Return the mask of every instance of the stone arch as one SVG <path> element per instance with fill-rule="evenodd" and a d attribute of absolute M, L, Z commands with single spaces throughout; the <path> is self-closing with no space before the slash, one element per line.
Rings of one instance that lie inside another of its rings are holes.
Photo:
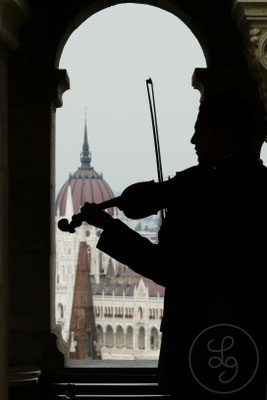
<path fill-rule="evenodd" d="M 146 5 L 159 8 L 172 14 L 182 21 L 188 27 L 198 40 L 206 59 L 208 67 L 222 66 L 227 67 L 231 63 L 239 66 L 245 64 L 245 59 L 239 35 L 233 20 L 229 17 L 230 9 L 230 5 L 221 4 L 221 0 L 214 0 L 204 6 L 201 3 L 190 0 L 186 2 L 170 0 L 171 1 L 161 1 L 160 6 L 156 0 L 148 1 L 143 0 L 137 4 L 142 5 Z M 71 34 L 84 22 L 93 15 L 104 10 L 111 5 L 107 2 L 98 2 L 85 6 L 81 0 L 75 4 L 75 8 L 66 6 L 64 10 L 64 18 L 62 22 L 62 27 L 61 34 L 58 38 L 58 45 L 55 55 L 55 65 L 58 66 L 63 49 Z M 116 6 L 121 4 L 134 3 L 131 1 L 117 0 Z M 227 22 L 227 29 L 223 26 Z M 213 38 L 216 37 L 216 42 Z M 219 52 L 216 50 L 220 48 Z"/>
<path fill-rule="evenodd" d="M 97 325 L 96 327 L 97 337 L 97 341 L 100 347 L 103 347 L 104 343 L 104 336 L 103 327 L 101 325 Z"/>
<path fill-rule="evenodd" d="M 151 350 L 158 350 L 159 348 L 159 333 L 157 328 L 153 327 L 151 330 L 150 337 L 150 346 Z"/>
<path fill-rule="evenodd" d="M 113 348 L 114 346 L 114 333 L 113 329 L 111 325 L 109 325 L 106 327 L 105 338 L 105 346 L 109 348 Z"/>
<path fill-rule="evenodd" d="M 145 329 L 144 327 L 140 327 L 138 333 L 138 349 L 141 350 L 145 350 Z"/>
<path fill-rule="evenodd" d="M 132 326 L 128 326 L 126 332 L 126 348 L 129 349 L 133 349 L 133 328 Z"/>
<path fill-rule="evenodd" d="M 116 348 L 123 348 L 124 346 L 124 333 L 123 329 L 121 325 L 118 325 L 116 329 Z"/>

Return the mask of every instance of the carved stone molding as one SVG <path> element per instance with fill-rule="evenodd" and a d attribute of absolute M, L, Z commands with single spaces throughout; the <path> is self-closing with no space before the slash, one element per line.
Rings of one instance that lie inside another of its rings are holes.
<path fill-rule="evenodd" d="M 55 108 L 61 108 L 63 104 L 62 97 L 65 91 L 69 89 L 70 87 L 70 82 L 68 74 L 66 70 L 64 69 L 55 69 L 52 75 L 51 83 L 52 85 L 51 92 L 52 102 Z"/>
<path fill-rule="evenodd" d="M 244 39 L 244 51 L 246 55 L 249 69 L 257 81 L 260 94 L 265 107 L 265 109 L 267 114 L 267 2 L 263 0 L 247 1 L 249 0 L 234 0 L 232 11 L 232 16 L 236 23 L 239 30 L 242 34 Z"/>
<path fill-rule="evenodd" d="M 0 0 L 0 43 L 1 43 L 9 48 L 14 50 L 19 47 L 19 31 L 22 25 L 26 22 L 31 18 L 30 8 L 27 0 Z"/>

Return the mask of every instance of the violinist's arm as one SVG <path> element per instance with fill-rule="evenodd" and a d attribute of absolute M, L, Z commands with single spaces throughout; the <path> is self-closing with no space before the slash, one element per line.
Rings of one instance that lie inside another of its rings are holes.
<path fill-rule="evenodd" d="M 106 253 L 120 262 L 128 266 L 135 271 L 164 286 L 164 277 L 159 273 L 162 269 L 160 266 L 160 253 L 157 245 L 152 244 L 148 239 L 144 238 L 121 221 L 112 217 L 111 215 L 104 211 L 100 211 L 94 203 L 83 207 L 81 211 L 83 210 L 86 222 L 103 230 L 103 231 L 97 245 L 97 248 Z"/>
<path fill-rule="evenodd" d="M 143 237 L 135 231 L 131 229 L 121 221 L 117 219 L 110 222 L 106 225 L 96 247 L 118 261 L 128 266 L 133 270 L 161 285 L 166 286 L 165 276 L 162 276 L 162 263 L 159 245 L 156 245 L 147 239 Z"/>

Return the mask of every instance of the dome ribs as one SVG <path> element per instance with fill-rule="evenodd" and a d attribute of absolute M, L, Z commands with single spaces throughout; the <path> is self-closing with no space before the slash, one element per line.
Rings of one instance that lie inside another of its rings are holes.
<path fill-rule="evenodd" d="M 98 178 L 96 181 L 96 185 L 98 186 L 100 192 L 101 198 L 101 202 L 104 202 L 105 201 L 104 198 L 103 192 L 101 187 L 99 183 L 99 182 Z"/>
<path fill-rule="evenodd" d="M 56 213 L 59 208 L 60 215 L 65 215 L 66 209 L 67 192 L 68 184 L 70 184 L 72 196 L 74 214 L 80 213 L 80 209 L 86 202 L 93 203 L 91 202 L 100 203 L 114 198 L 113 193 L 107 182 L 103 178 L 102 173 L 98 174 L 91 165 L 91 155 L 87 138 L 87 131 L 86 120 L 85 122 L 83 150 L 81 154 L 81 166 L 72 174 L 70 174 L 68 181 L 66 181 L 59 192 L 56 202 Z M 112 213 L 113 209 L 109 209 L 108 213 Z"/>
<path fill-rule="evenodd" d="M 94 190 L 93 189 L 92 179 L 89 179 L 90 191 L 91 199 L 90 199 L 91 201 L 88 200 L 89 203 L 91 203 L 95 202 Z"/>

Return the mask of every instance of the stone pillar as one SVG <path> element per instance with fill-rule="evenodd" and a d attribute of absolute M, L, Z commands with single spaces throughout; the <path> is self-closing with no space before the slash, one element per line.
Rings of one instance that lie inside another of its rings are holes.
<path fill-rule="evenodd" d="M 256 0 L 252 1 L 242 0 L 234 0 L 232 10 L 232 16 L 236 23 L 237 27 L 243 36 L 244 53 L 245 53 L 247 59 L 249 70 L 257 82 L 260 95 L 265 107 L 265 111 L 267 114 L 267 2 L 264 0 Z"/>
<path fill-rule="evenodd" d="M 9 255 L 8 248 L 10 240 L 9 237 L 9 223 L 8 218 L 9 212 L 8 191 L 9 193 L 8 182 L 9 169 L 8 156 L 8 66 L 8 51 L 14 51 L 19 48 L 18 34 L 20 26 L 29 18 L 27 6 L 27 1 L 16 0 L 11 0 L 8 2 L 0 2 L 0 90 L 1 94 L 0 111 L 0 317 L 0 400 L 6 400 L 8 397 L 8 303 L 8 283 Z"/>
<path fill-rule="evenodd" d="M 55 204 L 55 109 L 62 104 L 61 95 L 69 84 L 66 71 L 54 69 L 50 47 L 41 41 L 32 49 L 31 37 L 27 43 L 27 29 L 23 39 L 23 49 L 10 55 L 9 60 L 9 202 L 10 251 L 9 270 L 10 291 L 9 296 L 9 365 L 32 365 L 46 371 L 64 367 L 64 355 L 57 350 L 56 341 L 63 351 L 64 345 L 63 340 L 50 333 L 55 327 L 54 299 L 55 287 Z"/>
<path fill-rule="evenodd" d="M 7 56 L 5 51 L 0 44 L 0 90 L 1 94 L 0 113 L 0 317 L 0 398 L 4 400 L 7 399 L 7 363 L 8 321 L 8 250 L 8 143 L 7 120 Z"/>

